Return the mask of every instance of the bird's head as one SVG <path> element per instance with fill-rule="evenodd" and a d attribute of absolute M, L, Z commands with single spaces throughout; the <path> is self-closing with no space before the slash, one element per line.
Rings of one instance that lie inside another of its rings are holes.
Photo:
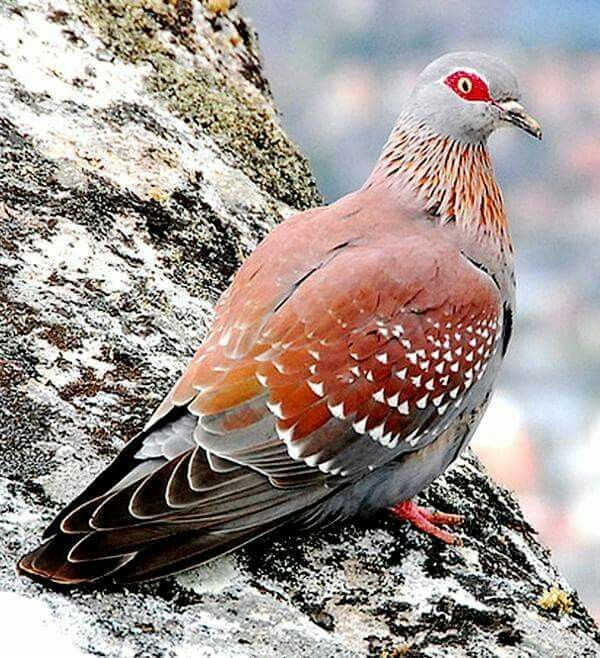
<path fill-rule="evenodd" d="M 474 143 L 485 141 L 495 129 L 505 126 L 519 127 L 540 140 L 542 135 L 540 124 L 528 114 L 520 102 L 520 90 L 515 76 L 509 67 L 498 58 L 476 52 L 458 52 L 444 55 L 427 66 L 420 75 L 410 98 L 407 109 L 410 114 L 427 125 L 433 131 L 460 141 Z"/>

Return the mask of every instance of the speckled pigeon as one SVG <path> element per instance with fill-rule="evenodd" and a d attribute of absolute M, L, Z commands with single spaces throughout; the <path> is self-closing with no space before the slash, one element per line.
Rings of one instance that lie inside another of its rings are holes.
<path fill-rule="evenodd" d="M 437 526 L 460 518 L 424 510 L 410 501 L 454 461 L 467 444 L 486 407 L 511 334 L 514 299 L 513 249 L 502 199 L 485 142 L 500 126 L 516 126 L 540 139 L 540 126 L 523 109 L 516 79 L 504 62 L 484 54 L 463 52 L 443 56 L 424 69 L 374 169 L 364 186 L 333 204 L 297 214 L 276 227 L 245 262 L 218 303 L 215 322 L 203 345 L 141 434 L 131 440 L 113 462 L 49 525 L 42 545 L 19 561 L 23 573 L 59 584 L 72 585 L 110 577 L 121 582 L 145 580 L 188 569 L 284 526 L 290 534 L 385 508 L 446 542 L 453 542 L 455 536 Z"/>

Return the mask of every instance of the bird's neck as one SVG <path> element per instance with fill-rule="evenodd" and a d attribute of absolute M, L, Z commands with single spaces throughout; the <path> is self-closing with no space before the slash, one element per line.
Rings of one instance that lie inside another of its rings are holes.
<path fill-rule="evenodd" d="M 501 192 L 496 180 L 486 143 L 463 143 L 449 137 L 436 134 L 419 121 L 406 114 L 401 115 L 374 169 L 365 186 L 384 185 L 420 206 L 433 220 L 443 224 L 454 223 L 468 241 L 478 244 L 484 248 L 491 248 L 499 257 L 510 258 L 513 251 Z"/>

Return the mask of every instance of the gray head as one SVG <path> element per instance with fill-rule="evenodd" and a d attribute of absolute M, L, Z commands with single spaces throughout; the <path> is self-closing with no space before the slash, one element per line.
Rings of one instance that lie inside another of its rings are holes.
<path fill-rule="evenodd" d="M 515 76 L 509 67 L 498 58 L 476 52 L 458 52 L 444 55 L 427 66 L 419 77 L 406 107 L 407 112 L 424 123 L 436 133 L 449 136 L 462 142 L 474 143 L 484 141 L 496 129 L 503 126 L 517 126 L 541 140 L 541 129 L 537 121 L 527 114 L 520 102 L 520 90 Z"/>

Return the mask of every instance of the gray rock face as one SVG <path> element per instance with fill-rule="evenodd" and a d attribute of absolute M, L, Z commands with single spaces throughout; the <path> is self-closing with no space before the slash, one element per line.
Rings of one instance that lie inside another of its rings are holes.
<path fill-rule="evenodd" d="M 534 537 L 511 496 L 489 480 L 472 456 L 461 462 L 423 498 L 431 504 L 467 515 L 463 548 L 443 547 L 384 517 L 302 537 L 272 537 L 185 575 L 139 586 L 58 593 L 15 575 L 16 558 L 34 545 L 58 508 L 82 488 L 138 429 L 175 379 L 202 338 L 216 296 L 264 232 L 294 208 L 313 206 L 319 199 L 306 162 L 280 128 L 259 61 L 254 33 L 232 2 L 187 0 L 6 0 L 0 4 L 0 484 L 0 614 L 3 642 L 10 655 L 237 657 L 327 656 L 600 656 L 597 628 Z"/>

